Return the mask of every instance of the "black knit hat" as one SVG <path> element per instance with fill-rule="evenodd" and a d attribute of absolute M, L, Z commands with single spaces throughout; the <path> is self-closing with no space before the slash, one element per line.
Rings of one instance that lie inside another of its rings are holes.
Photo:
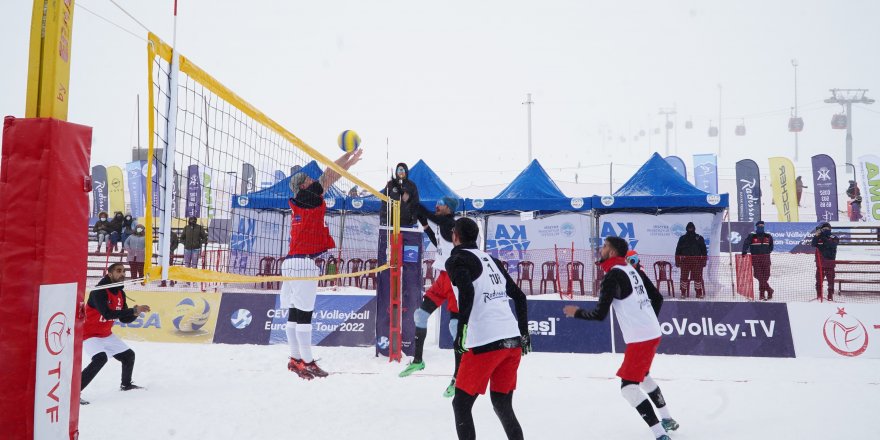
<path fill-rule="evenodd" d="M 761 226 L 765 225 L 765 222 L 763 220 L 756 221 L 755 226 L 763 225 Z"/>

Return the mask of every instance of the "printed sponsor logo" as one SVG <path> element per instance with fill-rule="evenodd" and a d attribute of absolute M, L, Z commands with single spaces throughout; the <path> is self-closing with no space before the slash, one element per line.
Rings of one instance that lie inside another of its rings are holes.
<path fill-rule="evenodd" d="M 324 199 L 326 207 L 329 208 L 333 208 L 335 205 L 335 197 L 328 197 Z"/>
<path fill-rule="evenodd" d="M 600 235 L 602 239 L 609 236 L 619 237 L 627 240 L 631 249 L 635 250 L 639 240 L 637 239 L 633 222 L 603 222 Z"/>
<path fill-rule="evenodd" d="M 245 309 L 238 309 L 232 313 L 230 320 L 233 327 L 240 330 L 245 328 L 251 323 L 253 318 L 252 314 L 249 310 Z"/>
<path fill-rule="evenodd" d="M 785 166 L 779 166 L 779 181 L 782 206 L 781 207 L 783 211 L 783 216 L 787 222 L 791 222 L 791 211 L 790 196 L 787 183 L 788 178 Z"/>
<path fill-rule="evenodd" d="M 472 201 L 472 205 L 477 209 L 482 209 L 485 205 L 485 201 L 482 199 L 475 199 Z"/>
<path fill-rule="evenodd" d="M 532 241 L 528 240 L 526 225 L 512 225 L 498 224 L 494 234 L 494 239 L 487 240 L 486 251 L 495 250 L 504 251 L 517 250 L 527 250 Z"/>
<path fill-rule="evenodd" d="M 357 198 L 353 200 L 352 201 L 352 205 L 355 209 L 359 209 L 362 208 L 363 204 L 363 200 L 358 198 Z"/>
<path fill-rule="evenodd" d="M 721 196 L 717 194 L 708 194 L 706 198 L 708 204 L 713 205 L 713 206 L 718 204 L 721 200 Z"/>
<path fill-rule="evenodd" d="M 820 167 L 817 171 L 816 180 L 819 181 L 827 181 L 831 180 L 831 176 L 830 175 L 831 171 L 828 167 L 822 166 L 824 167 Z"/>
<path fill-rule="evenodd" d="M 660 322 L 661 332 L 665 335 L 717 336 L 728 339 L 732 342 L 739 338 L 757 338 L 762 337 L 773 338 L 775 332 L 776 320 L 746 319 L 738 323 L 730 323 L 716 322 L 710 317 L 703 317 L 698 321 L 694 321 L 687 318 L 673 318 L 669 321 Z"/>
<path fill-rule="evenodd" d="M 575 226 L 571 223 L 566 222 L 561 225 L 560 228 L 562 235 L 569 237 L 573 236 L 575 233 Z"/>
<path fill-rule="evenodd" d="M 758 182 L 757 179 L 740 179 L 739 183 L 740 185 L 740 192 L 742 195 L 741 200 L 745 203 L 746 219 L 750 221 L 755 221 L 757 217 L 758 198 L 755 195 Z"/>
<path fill-rule="evenodd" d="M 50 319 L 47 324 L 44 333 L 44 338 L 46 349 L 53 355 L 58 355 L 64 350 L 68 338 L 64 335 L 70 335 L 70 329 L 67 325 L 67 316 L 62 312 L 56 312 Z"/>
<path fill-rule="evenodd" d="M 389 339 L 385 336 L 383 336 L 378 339 L 377 344 L 378 348 L 382 350 L 387 350 L 390 344 L 390 343 Z"/>
<path fill-rule="evenodd" d="M 245 196 L 239 196 L 238 198 L 238 202 L 240 206 L 247 206 L 249 202 L 249 198 Z"/>
<path fill-rule="evenodd" d="M 609 207 L 613 205 L 615 200 L 613 196 L 605 196 L 601 197 L 600 201 L 603 206 Z"/>
<path fill-rule="evenodd" d="M 868 347 L 869 341 L 869 336 L 866 326 L 856 317 L 846 312 L 844 307 L 838 307 L 836 312 L 829 317 L 825 322 L 823 326 L 823 334 L 825 342 L 834 352 L 843 356 L 851 357 L 855 357 L 863 354 Z"/>
<path fill-rule="evenodd" d="M 738 244 L 741 242 L 742 238 L 741 234 L 739 232 L 735 231 L 731 231 L 729 235 L 729 242 L 732 244 Z"/>
<path fill-rule="evenodd" d="M 864 163 L 864 172 L 866 176 L 867 192 L 869 197 L 871 216 L 876 220 L 880 220 L 880 179 L 877 178 L 880 173 L 880 165 L 866 161 Z"/>
<path fill-rule="evenodd" d="M 576 197 L 577 198 L 572 198 L 570 203 L 573 208 L 575 209 L 579 209 L 583 207 L 584 205 L 584 201 L 582 198 Z"/>
<path fill-rule="evenodd" d="M 547 319 L 539 321 L 529 321 L 528 325 L 529 333 L 533 335 L 556 336 L 556 326 L 560 318 L 556 317 L 548 317 Z"/>

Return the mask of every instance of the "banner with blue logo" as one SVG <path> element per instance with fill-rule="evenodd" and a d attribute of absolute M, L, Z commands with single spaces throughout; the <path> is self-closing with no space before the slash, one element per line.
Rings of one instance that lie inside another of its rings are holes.
<path fill-rule="evenodd" d="M 126 174 L 129 192 L 130 212 L 134 218 L 144 217 L 145 213 L 145 177 L 143 173 L 143 169 L 146 164 L 146 161 L 134 161 L 126 164 Z"/>
<path fill-rule="evenodd" d="M 230 226 L 231 230 L 229 248 L 230 252 L 228 271 L 239 274 L 250 275 L 256 275 L 259 271 L 259 259 L 263 256 L 282 256 L 288 254 L 290 237 L 290 217 L 274 211 L 261 211 L 235 208 L 233 212 Z"/>
<path fill-rule="evenodd" d="M 103 165 L 92 166 L 91 179 L 92 177 L 92 190 L 93 202 L 92 217 L 98 217 L 98 214 L 102 212 L 107 212 L 112 219 L 112 214 L 109 210 L 109 191 L 107 175 L 107 170 Z"/>
<path fill-rule="evenodd" d="M 600 239 L 609 236 L 616 236 L 627 240 L 631 248 L 644 255 L 674 256 L 679 237 L 685 233 L 685 228 L 688 222 L 693 222 L 696 228 L 696 232 L 704 237 L 710 256 L 717 256 L 721 250 L 728 250 L 719 246 L 722 230 L 722 224 L 723 214 L 703 213 L 674 213 L 658 215 L 626 213 L 613 213 L 600 216 Z"/>
<path fill-rule="evenodd" d="M 531 300 L 530 300 L 528 306 L 529 330 L 534 352 L 589 353 L 604 353 L 611 352 L 611 333 L 609 321 L 589 321 L 565 317 L 562 310 L 565 305 L 573 304 L 585 309 L 592 309 L 597 305 L 596 301 Z M 444 306 L 441 316 L 440 348 L 452 348 L 453 338 L 447 329 L 450 317 L 449 313 Z M 514 302 L 510 301 L 512 317 Z"/>
<path fill-rule="evenodd" d="M 684 162 L 680 157 L 676 156 L 668 156 L 663 159 L 671 166 L 681 175 L 687 180 L 687 170 L 686 166 Z"/>
<path fill-rule="evenodd" d="M 404 259 L 401 277 L 402 286 L 401 311 L 401 348 L 403 353 L 410 356 L 414 354 L 414 346 L 415 326 L 413 318 L 413 314 L 420 304 L 422 299 L 424 288 L 424 281 L 422 271 L 422 232 L 402 231 Z M 390 271 L 386 270 L 379 273 L 376 280 L 377 315 L 375 322 L 375 341 L 377 353 L 388 357 L 391 315 L 390 304 Z M 378 239 L 377 258 L 379 267 L 387 263 L 388 234 L 380 233 Z M 409 247 L 409 257 L 405 254 Z"/>
<path fill-rule="evenodd" d="M 811 157 L 814 189 L 815 208 L 818 221 L 825 221 L 830 222 L 839 220 L 837 193 L 837 183 L 836 168 L 834 160 L 829 156 L 825 154 L 821 154 Z"/>
<path fill-rule="evenodd" d="M 335 293 L 331 295 L 319 294 L 316 299 L 315 308 L 312 318 L 313 331 L 312 336 L 312 345 L 327 346 L 369 347 L 373 345 L 376 339 L 376 298 L 371 295 L 350 295 Z M 288 310 L 285 305 L 280 305 L 280 295 L 275 295 L 276 301 L 272 317 L 271 330 L 269 344 L 287 344 L 287 339 L 285 329 L 288 317 Z"/>
<path fill-rule="evenodd" d="M 774 253 L 782 252 L 789 253 L 814 253 L 815 249 L 811 245 L 812 233 L 816 227 L 815 223 L 798 222 L 794 223 L 788 222 L 765 222 L 765 231 L 774 238 Z M 744 240 L 755 228 L 754 223 L 748 222 L 731 222 L 729 230 L 727 222 L 722 225 L 721 248 L 725 253 L 730 249 L 734 252 L 741 252 Z"/>
<path fill-rule="evenodd" d="M 794 357 L 795 355 L 788 312 L 786 304 L 763 303 L 693 302 L 668 301 L 663 304 L 659 318 L 662 337 L 657 353 L 690 355 L 769 357 Z M 622 353 L 626 347 L 618 324 L 615 320 L 614 332 L 616 351 Z"/>
<path fill-rule="evenodd" d="M 590 249 L 590 239 L 593 235 L 592 226 L 592 217 L 585 214 L 568 213 L 530 220 L 523 220 L 518 216 L 490 216 L 487 223 L 485 252 L 509 264 L 509 271 L 514 278 L 517 273 L 517 264 L 520 260 L 527 259 L 527 251 L 553 251 L 556 247 L 569 250 L 573 245 L 576 250 Z"/>
<path fill-rule="evenodd" d="M 718 188 L 717 157 L 715 154 L 696 154 L 693 156 L 694 166 L 694 185 L 701 190 L 713 194 L 718 194 Z"/>
<path fill-rule="evenodd" d="M 217 343 L 238 344 L 253 344 L 264 345 L 268 344 L 275 314 L 280 312 L 276 308 L 277 294 L 272 294 L 224 292 L 220 304 L 213 342 Z"/>
<path fill-rule="evenodd" d="M 761 191 L 760 172 L 758 166 L 755 161 L 749 159 L 741 160 L 736 163 L 736 177 L 738 209 L 738 220 L 741 221 L 754 223 L 761 219 Z"/>

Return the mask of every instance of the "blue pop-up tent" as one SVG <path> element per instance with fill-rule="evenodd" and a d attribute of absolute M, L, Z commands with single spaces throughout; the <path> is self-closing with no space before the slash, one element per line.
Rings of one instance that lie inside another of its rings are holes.
<path fill-rule="evenodd" d="M 420 160 L 410 168 L 408 178 L 417 185 L 419 195 L 420 203 L 428 209 L 433 209 L 437 201 L 445 197 L 451 197 L 459 201 L 459 209 L 463 206 L 464 200 L 444 182 L 440 178 L 423 160 Z M 376 196 L 369 196 L 367 197 L 351 199 L 346 205 L 346 209 L 358 212 L 378 212 L 381 208 L 381 202 Z"/>
<path fill-rule="evenodd" d="M 553 181 L 537 160 L 533 160 L 506 188 L 493 198 L 489 199 L 467 199 L 465 203 L 467 211 L 486 212 L 525 211 L 558 212 L 564 211 L 568 212 L 589 211 L 591 207 L 591 198 L 569 197 L 565 195 Z"/>
<path fill-rule="evenodd" d="M 290 210 L 288 201 L 293 195 L 289 187 L 291 177 L 288 176 L 269 187 L 250 193 L 242 195 L 237 195 L 232 198 L 232 208 L 259 209 L 267 209 Z M 347 197 L 337 186 L 332 186 L 329 190 L 325 191 L 325 199 L 328 209 L 333 210 L 340 210 L 344 208 Z"/>
<path fill-rule="evenodd" d="M 689 182 L 658 154 L 654 153 L 644 165 L 624 184 L 612 196 L 592 196 L 592 206 L 599 213 L 606 213 L 616 211 L 629 211 L 655 214 L 681 212 L 721 212 L 729 206 L 729 194 L 710 194 L 697 188 Z"/>

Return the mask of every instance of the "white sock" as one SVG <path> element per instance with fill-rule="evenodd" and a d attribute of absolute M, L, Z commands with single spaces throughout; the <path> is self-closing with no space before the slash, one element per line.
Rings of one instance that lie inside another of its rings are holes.
<path fill-rule="evenodd" d="M 308 363 L 312 362 L 313 360 L 311 348 L 312 332 L 312 324 L 296 324 L 296 337 L 299 343 L 299 350 L 302 356 L 303 362 Z"/>
<path fill-rule="evenodd" d="M 660 436 L 668 434 L 667 433 L 667 432 L 663 427 L 661 423 L 658 423 L 650 427 L 655 436 L 655 437 L 659 438 Z"/>
<path fill-rule="evenodd" d="M 298 344 L 296 332 L 297 324 L 293 322 L 287 322 L 285 329 L 286 334 L 291 357 L 295 359 L 301 359 L 299 344 Z"/>
<path fill-rule="evenodd" d="M 672 418 L 669 412 L 668 405 L 660 408 L 657 408 L 659 413 L 661 417 L 661 419 L 670 419 Z"/>

